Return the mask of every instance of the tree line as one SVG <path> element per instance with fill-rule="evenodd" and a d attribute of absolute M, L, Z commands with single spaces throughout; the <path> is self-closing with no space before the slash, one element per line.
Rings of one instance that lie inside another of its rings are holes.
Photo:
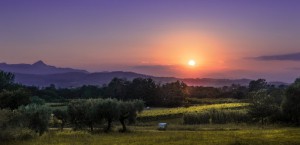
<path fill-rule="evenodd" d="M 212 99 L 221 98 L 248 99 L 249 97 L 248 95 L 252 88 L 251 86 L 255 86 L 255 84 L 247 86 L 243 86 L 235 84 L 230 86 L 226 86 L 219 88 L 212 87 L 194 86 L 188 86 L 184 83 L 179 81 L 168 83 L 163 84 L 157 83 L 151 78 L 136 78 L 131 81 L 124 79 L 118 78 L 114 78 L 107 85 L 99 86 L 85 85 L 81 87 L 75 88 L 56 88 L 55 85 L 49 85 L 51 86 L 41 88 L 33 86 L 23 86 L 19 84 L 10 85 L 10 90 L 14 90 L 15 93 L 19 93 L 24 94 L 28 96 L 36 96 L 48 102 L 62 102 L 74 99 L 104 98 L 114 98 L 120 100 L 128 100 L 139 99 L 145 101 L 145 106 L 170 107 L 175 107 L 188 105 L 192 103 L 189 98 L 201 99 L 204 98 L 214 98 Z M 276 90 L 282 90 L 286 88 L 286 86 L 282 86 L 278 87 L 270 85 L 267 87 L 275 91 Z M 23 103 L 27 103 L 29 99 L 23 101 Z M 9 100 L 6 101 L 10 102 Z"/>

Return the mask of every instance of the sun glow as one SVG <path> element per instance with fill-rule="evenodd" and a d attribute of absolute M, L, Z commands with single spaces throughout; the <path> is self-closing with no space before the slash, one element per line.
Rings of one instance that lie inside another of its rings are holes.
<path fill-rule="evenodd" d="M 197 63 L 193 60 L 189 60 L 188 63 L 189 66 L 195 66 L 196 64 Z"/>

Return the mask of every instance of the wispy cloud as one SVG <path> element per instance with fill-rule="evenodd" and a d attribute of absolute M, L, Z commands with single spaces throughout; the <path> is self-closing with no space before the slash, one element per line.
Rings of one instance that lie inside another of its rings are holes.
<path fill-rule="evenodd" d="M 148 64 L 150 65 L 139 65 L 130 67 L 135 71 L 140 73 L 151 74 L 157 76 L 169 76 L 167 77 L 176 76 L 180 76 L 181 74 L 180 66 L 176 65 L 152 65 Z"/>
<path fill-rule="evenodd" d="M 291 68 L 287 68 L 290 70 L 300 70 L 300 67 L 293 67 Z"/>
<path fill-rule="evenodd" d="M 300 61 L 300 52 L 296 52 L 298 53 L 281 54 L 277 55 L 267 55 L 255 57 L 251 57 L 250 59 L 258 60 L 263 61 Z"/>
<path fill-rule="evenodd" d="M 175 65 L 139 65 L 137 66 L 133 66 L 133 68 L 138 69 L 145 69 L 158 70 L 156 69 L 165 70 L 174 69 L 178 67 Z"/>

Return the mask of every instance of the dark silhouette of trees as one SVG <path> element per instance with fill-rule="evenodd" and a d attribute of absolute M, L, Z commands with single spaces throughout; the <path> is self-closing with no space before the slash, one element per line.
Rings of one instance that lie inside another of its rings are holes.
<path fill-rule="evenodd" d="M 188 93 L 187 86 L 185 83 L 178 81 L 170 83 L 169 83 L 162 85 L 161 89 L 162 93 L 162 103 L 168 107 L 181 106 L 186 102 L 186 98 L 188 97 Z"/>
<path fill-rule="evenodd" d="M 278 111 L 279 109 L 279 108 L 276 104 L 273 98 L 268 94 L 267 90 L 263 89 L 251 93 L 251 102 L 249 108 L 249 115 L 253 117 L 255 119 L 260 120 L 262 125 L 266 124 L 265 123 L 266 118 L 272 116 L 273 113 Z"/>
<path fill-rule="evenodd" d="M 126 99 L 127 89 L 128 86 L 130 82 L 125 79 L 115 78 L 113 78 L 110 83 L 109 83 L 107 87 L 106 92 L 107 97 L 119 99 L 123 100 Z"/>
<path fill-rule="evenodd" d="M 13 84 L 15 76 L 14 75 L 14 74 L 8 72 L 4 72 L 0 70 L 0 92 L 7 88 L 11 85 Z"/>
<path fill-rule="evenodd" d="M 147 106 L 156 106 L 158 105 L 160 100 L 159 95 L 159 86 L 150 78 L 145 79 L 141 78 L 135 78 L 137 79 L 133 79 L 133 81 L 129 84 L 127 94 L 127 100 L 130 99 L 141 99 L 145 101 Z"/>
<path fill-rule="evenodd" d="M 259 80 L 254 80 L 250 82 L 248 88 L 249 86 L 249 92 L 252 92 L 257 91 L 263 89 L 267 89 L 268 85 L 265 79 L 257 79 Z"/>
<path fill-rule="evenodd" d="M 1 94 L 0 92 L 0 108 L 9 108 L 13 110 L 13 109 L 17 109 L 18 107 L 22 105 L 26 105 L 30 103 L 30 94 L 23 89 L 16 89 L 18 90 L 10 91 L 3 90 Z"/>
<path fill-rule="evenodd" d="M 284 100 L 282 106 L 283 111 L 288 118 L 291 122 L 296 124 L 299 125 L 300 123 L 300 78 L 297 78 L 293 84 L 292 84 L 287 88 Z"/>

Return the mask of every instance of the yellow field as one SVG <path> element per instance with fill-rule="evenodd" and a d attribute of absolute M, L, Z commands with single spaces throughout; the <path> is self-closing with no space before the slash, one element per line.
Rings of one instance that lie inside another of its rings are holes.
<path fill-rule="evenodd" d="M 201 106 L 183 107 L 173 108 L 155 109 L 145 110 L 137 117 L 142 118 L 149 118 L 153 117 L 157 118 L 161 117 L 174 116 L 181 115 L 185 113 L 199 112 L 210 109 L 231 109 L 244 107 L 248 106 L 248 103 L 224 103 L 226 104 L 221 104 L 205 105 Z"/>

